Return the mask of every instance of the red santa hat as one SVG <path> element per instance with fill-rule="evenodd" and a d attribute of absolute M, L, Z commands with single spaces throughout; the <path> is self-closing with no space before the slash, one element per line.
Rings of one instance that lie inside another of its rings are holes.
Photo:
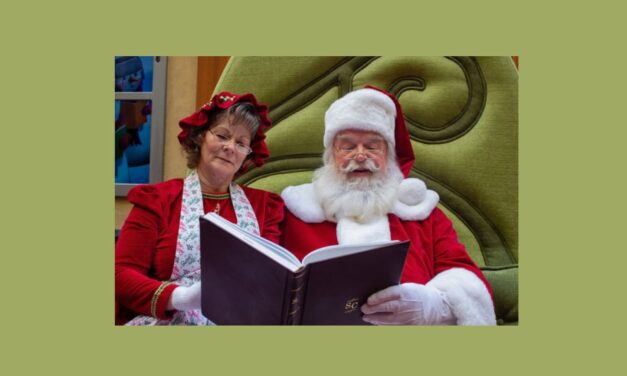
<path fill-rule="evenodd" d="M 332 145 L 335 135 L 339 132 L 345 130 L 360 130 L 377 132 L 385 139 L 389 147 L 394 148 L 399 166 L 405 177 L 409 176 L 410 171 L 415 159 L 408 132 L 405 123 L 401 107 L 397 99 L 391 94 L 375 87 L 367 85 L 363 88 L 349 93 L 334 102 L 325 114 L 324 148 L 328 148 Z"/>
<path fill-rule="evenodd" d="M 205 104 L 196 112 L 180 120 L 179 125 L 182 130 L 178 135 L 179 142 L 182 143 L 188 137 L 191 127 L 206 126 L 212 112 L 213 113 L 220 110 L 226 110 L 236 103 L 243 102 L 251 102 L 255 107 L 261 120 L 261 122 L 254 136 L 250 146 L 252 150 L 251 158 L 248 158 L 239 173 L 246 171 L 253 163 L 258 167 L 263 165 L 265 160 L 269 155 L 269 151 L 265 142 L 265 130 L 271 126 L 271 121 L 268 115 L 268 108 L 265 104 L 258 102 L 253 94 L 249 93 L 239 95 L 224 91 L 213 96 L 210 101 Z"/>

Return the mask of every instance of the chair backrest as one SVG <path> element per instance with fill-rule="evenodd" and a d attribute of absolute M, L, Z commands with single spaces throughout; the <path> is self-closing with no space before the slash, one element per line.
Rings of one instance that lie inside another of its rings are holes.
<path fill-rule="evenodd" d="M 369 84 L 386 90 L 396 95 L 402 106 L 416 156 L 411 175 L 423 180 L 441 196 L 440 206 L 452 220 L 461 240 L 476 263 L 481 266 L 493 287 L 497 313 L 500 324 L 518 321 L 518 72 L 510 57 L 234 57 L 229 61 L 215 91 L 253 92 L 258 99 L 269 105 L 273 126 L 266 134 L 271 156 L 263 167 L 250 170 L 238 182 L 279 193 L 286 186 L 310 182 L 314 170 L 321 165 L 324 113 L 333 101 L 351 91 Z"/>

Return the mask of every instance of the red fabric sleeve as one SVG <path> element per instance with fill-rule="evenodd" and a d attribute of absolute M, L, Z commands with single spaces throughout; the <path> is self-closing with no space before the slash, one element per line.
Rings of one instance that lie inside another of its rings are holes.
<path fill-rule="evenodd" d="M 153 263 L 158 236 L 164 224 L 163 201 L 155 187 L 148 185 L 136 187 L 130 191 L 128 197 L 130 202 L 134 204 L 122 228 L 116 245 L 115 256 L 115 294 L 117 302 L 123 306 L 139 314 L 152 315 L 151 308 L 153 296 L 163 281 L 149 277 Z M 156 311 L 157 317 L 162 319 L 171 317 L 171 313 L 165 311 L 166 304 L 172 292 L 177 285 L 173 284 L 166 287 L 161 293 L 156 303 Z"/>
<path fill-rule="evenodd" d="M 273 193 L 268 193 L 268 197 L 266 204 L 263 222 L 261 225 L 261 235 L 265 238 L 279 245 L 281 238 L 281 231 L 280 226 L 283 221 L 285 208 L 284 207 L 284 203 L 281 197 Z"/>
<path fill-rule="evenodd" d="M 433 254 L 434 252 L 434 270 L 436 275 L 446 270 L 453 268 L 463 268 L 475 274 L 485 285 L 491 296 L 492 292 L 491 287 L 479 268 L 469 256 L 463 244 L 460 243 L 451 221 L 438 207 L 432 213 L 430 218 L 433 222 L 432 231 L 432 239 L 434 239 Z"/>

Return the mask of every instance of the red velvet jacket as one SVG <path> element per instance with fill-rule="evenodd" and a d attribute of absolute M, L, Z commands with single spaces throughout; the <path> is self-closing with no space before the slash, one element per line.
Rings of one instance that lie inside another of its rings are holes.
<path fill-rule="evenodd" d="M 452 268 L 464 268 L 474 273 L 486 286 L 491 295 L 491 288 L 480 270 L 467 253 L 464 246 L 459 242 L 451 222 L 441 210 L 436 208 L 427 219 L 420 221 L 404 221 L 392 214 L 388 215 L 392 240 L 410 240 L 411 244 L 401 277 L 401 283 L 410 282 L 425 284 L 439 273 Z M 336 224 L 328 221 L 320 223 L 305 223 L 287 210 L 285 221 L 282 226 L 282 245 L 291 251 L 300 259 L 312 251 L 325 246 L 337 244 Z"/>
<path fill-rule="evenodd" d="M 116 324 L 123 324 L 139 314 L 150 315 L 151 301 L 161 282 L 169 280 L 173 269 L 179 225 L 183 183 L 183 179 L 175 179 L 158 184 L 138 186 L 129 192 L 128 199 L 134 205 L 121 230 L 115 249 L 115 276 Z M 256 214 L 262 236 L 277 243 L 280 238 L 279 225 L 283 219 L 284 207 L 282 199 L 276 194 L 246 187 L 242 187 Z M 178 285 L 173 284 L 166 287 L 157 300 L 157 318 L 170 318 L 171 312 L 166 312 L 166 304 L 172 292 Z M 221 202 L 220 215 L 236 224 L 236 217 L 229 198 Z M 212 210 L 215 202 L 205 199 L 203 203 L 205 212 Z"/>

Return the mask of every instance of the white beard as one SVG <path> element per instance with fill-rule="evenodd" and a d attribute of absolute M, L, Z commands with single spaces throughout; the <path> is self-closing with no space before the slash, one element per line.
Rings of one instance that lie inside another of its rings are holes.
<path fill-rule="evenodd" d="M 358 223 L 366 223 L 386 215 L 390 212 L 397 198 L 399 185 L 404 177 L 397 164 L 394 160 L 388 160 L 386 171 L 376 171 L 369 177 L 349 179 L 347 172 L 338 171 L 332 163 L 327 163 L 322 167 L 315 171 L 313 179 L 313 187 L 327 220 L 338 223 L 341 219 L 348 218 Z"/>

